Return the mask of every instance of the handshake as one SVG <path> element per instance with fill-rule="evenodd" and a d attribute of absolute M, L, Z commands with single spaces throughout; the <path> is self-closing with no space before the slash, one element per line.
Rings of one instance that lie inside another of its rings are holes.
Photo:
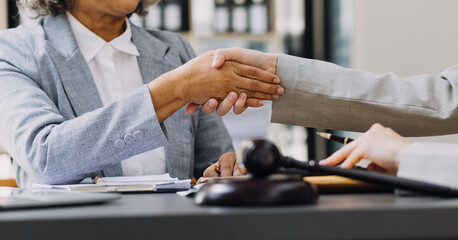
<path fill-rule="evenodd" d="M 180 67 L 165 74 L 148 84 L 159 121 L 164 120 L 187 103 L 187 113 L 193 113 L 201 104 L 203 110 L 207 113 L 211 113 L 216 110 L 217 115 L 224 116 L 233 106 L 235 114 L 240 114 L 248 107 L 261 107 L 265 100 L 276 100 L 285 90 L 279 85 L 280 79 L 275 75 L 277 64 L 278 56 L 257 51 L 238 48 L 230 48 L 210 51 L 195 58 Z"/>
<path fill-rule="evenodd" d="M 232 89 L 224 99 L 211 98 L 206 103 L 202 105 L 202 109 L 207 113 L 211 113 L 216 110 L 216 113 L 221 116 L 225 115 L 233 106 L 234 113 L 239 114 L 243 112 L 248 107 L 260 107 L 264 104 L 264 100 L 275 100 L 285 91 L 282 87 L 277 85 L 281 80 L 275 75 L 277 67 L 278 56 L 275 54 L 269 54 L 253 50 L 249 50 L 240 48 L 231 48 L 227 49 L 219 49 L 206 54 L 213 55 L 211 67 L 217 69 L 223 69 L 230 65 L 233 71 L 237 72 L 238 77 L 243 79 L 244 84 L 240 84 L 241 89 Z M 199 103 L 189 103 L 187 109 L 187 113 L 192 113 L 199 107 Z"/>

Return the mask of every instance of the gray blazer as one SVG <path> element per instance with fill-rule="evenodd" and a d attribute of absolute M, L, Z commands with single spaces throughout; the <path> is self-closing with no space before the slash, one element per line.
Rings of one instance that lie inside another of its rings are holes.
<path fill-rule="evenodd" d="M 426 74 L 405 78 L 399 77 L 392 73 L 386 73 L 381 75 L 367 72 L 360 70 L 343 68 L 331 63 L 301 58 L 280 54 L 277 67 L 277 73 L 285 90 L 284 94 L 273 104 L 272 121 L 287 124 L 302 125 L 311 127 L 365 132 L 374 123 L 380 123 L 395 130 L 405 136 L 423 136 L 458 133 L 458 65 L 451 67 L 439 75 Z"/>
<path fill-rule="evenodd" d="M 161 124 L 158 122 L 147 86 L 143 86 L 122 99 L 104 107 L 101 100 L 87 64 L 79 50 L 65 15 L 59 15 L 55 17 L 48 16 L 32 27 L 21 27 L 0 32 L 0 142 L 12 157 L 17 174 L 17 180 L 21 186 L 27 186 L 33 181 L 44 183 L 57 184 L 78 182 L 86 177 L 96 175 L 111 176 L 122 175 L 121 161 L 130 157 L 162 146 L 166 147 L 167 168 L 171 175 L 180 178 L 189 178 L 193 176 L 201 176 L 206 167 L 217 160 L 223 153 L 233 151 L 230 137 L 220 118 L 214 114 L 209 115 L 199 111 L 189 116 L 184 109 L 178 111 Z M 195 56 L 188 42 L 179 34 L 160 31 L 147 31 L 132 25 L 132 39 L 140 53 L 138 61 L 145 84 L 166 72 L 176 68 Z"/>
<path fill-rule="evenodd" d="M 380 123 L 395 130 L 405 136 L 422 136 L 458 133 L 458 65 L 449 68 L 439 75 L 426 74 L 405 78 L 399 77 L 392 73 L 379 75 L 355 69 L 346 69 L 333 64 L 320 61 L 299 58 L 281 54 L 278 61 L 277 73 L 285 90 L 284 94 L 273 104 L 272 121 L 280 123 L 307 126 L 321 128 L 357 131 L 366 131 L 374 123 Z M 399 176 L 445 185 L 458 189 L 458 144 L 414 143 L 402 154 L 398 172 Z"/>

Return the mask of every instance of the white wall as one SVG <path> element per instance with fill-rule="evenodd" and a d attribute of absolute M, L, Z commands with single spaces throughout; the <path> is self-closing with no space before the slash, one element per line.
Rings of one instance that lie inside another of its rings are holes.
<path fill-rule="evenodd" d="M 8 25 L 7 8 L 7 0 L 0 0 L 0 30 L 2 29 L 6 29 Z"/>
<path fill-rule="evenodd" d="M 354 36 L 352 44 L 352 66 L 361 69 L 377 73 L 393 72 L 401 76 L 408 76 L 426 73 L 438 74 L 443 70 L 458 63 L 458 31 L 456 27 L 458 23 L 458 1 L 453 0 L 353 0 L 353 8 Z M 422 139 L 428 141 L 435 141 L 458 142 L 458 135 Z"/>

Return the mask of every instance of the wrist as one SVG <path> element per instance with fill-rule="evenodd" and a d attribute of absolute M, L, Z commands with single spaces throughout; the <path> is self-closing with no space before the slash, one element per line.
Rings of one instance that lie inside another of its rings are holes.
<path fill-rule="evenodd" d="M 277 70 L 278 56 L 278 54 L 269 54 L 269 60 L 272 70 L 269 72 L 273 72 L 271 73 L 276 74 Z"/>
<path fill-rule="evenodd" d="M 180 87 L 177 87 L 175 80 L 171 71 L 160 76 L 154 80 L 149 83 L 148 82 L 148 86 L 151 97 L 156 113 L 159 122 L 162 122 L 175 112 L 177 111 L 187 103 L 180 94 L 179 91 Z"/>
<path fill-rule="evenodd" d="M 186 64 L 182 66 L 171 71 L 167 73 L 167 79 L 171 84 L 172 88 L 170 92 L 171 93 L 175 96 L 182 102 L 185 104 L 189 102 L 191 102 L 190 91 L 191 87 L 190 85 L 191 73 L 188 69 L 187 65 Z"/>
<path fill-rule="evenodd" d="M 178 68 L 167 73 L 167 81 L 169 81 L 170 82 L 172 87 L 170 93 L 172 93 L 177 99 L 185 104 L 188 103 L 190 98 L 189 93 L 190 86 L 189 85 L 189 78 L 190 80 L 189 73 L 188 73 L 181 68 L 185 68 L 183 66 L 179 68 Z"/>
<path fill-rule="evenodd" d="M 398 151 L 397 157 L 394 159 L 396 159 L 395 164 L 395 166 L 396 172 L 399 168 L 399 166 L 402 159 L 402 157 L 404 153 L 407 149 L 412 143 L 412 142 L 406 139 L 404 139 L 405 141 L 400 145 L 400 149 Z"/>

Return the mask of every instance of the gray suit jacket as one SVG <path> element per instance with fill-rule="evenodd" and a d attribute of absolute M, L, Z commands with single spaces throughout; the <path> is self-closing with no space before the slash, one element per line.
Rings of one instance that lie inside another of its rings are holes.
<path fill-rule="evenodd" d="M 380 123 L 393 129 L 404 136 L 420 136 L 458 133 L 458 65 L 448 69 L 438 76 L 427 74 L 406 78 L 401 78 L 392 73 L 387 73 L 380 75 L 367 72 L 360 70 L 343 68 L 331 63 L 294 57 L 281 54 L 278 61 L 277 73 L 286 92 L 273 104 L 272 122 L 301 125 L 319 128 L 336 129 L 354 131 L 366 131 L 374 123 Z"/>
<path fill-rule="evenodd" d="M 167 168 L 171 175 L 180 178 L 188 178 L 201 175 L 207 166 L 216 161 L 221 154 L 232 150 L 231 139 L 219 116 L 205 114 L 201 110 L 189 116 L 183 108 L 159 125 L 150 95 L 146 85 L 136 90 L 124 98 L 104 107 L 99 96 L 88 66 L 78 48 L 65 15 L 59 15 L 55 17 L 49 16 L 39 21 L 37 25 L 29 28 L 21 27 L 0 32 L 0 142 L 11 155 L 17 170 L 17 180 L 21 186 L 28 186 L 33 180 L 43 183 L 59 184 L 77 182 L 88 176 L 100 175 L 109 176 L 122 175 L 121 161 L 137 154 L 166 145 Z M 162 31 L 147 31 L 132 25 L 132 38 L 140 53 L 138 61 L 145 84 L 162 74 L 179 66 L 195 56 L 190 46 L 181 35 Z"/>
<path fill-rule="evenodd" d="M 379 75 L 355 69 L 346 69 L 330 63 L 294 57 L 280 54 L 278 59 L 277 74 L 281 80 L 281 84 L 285 89 L 284 93 L 273 105 L 272 121 L 280 123 L 306 126 L 320 128 L 366 132 L 373 123 L 380 123 L 395 130 L 404 136 L 420 136 L 458 133 L 458 65 L 449 68 L 439 75 L 424 74 L 407 78 L 401 78 L 392 73 Z M 458 145 L 452 144 L 420 143 L 414 143 L 406 150 L 401 159 L 398 175 L 415 179 L 447 185 L 458 188 Z"/>

